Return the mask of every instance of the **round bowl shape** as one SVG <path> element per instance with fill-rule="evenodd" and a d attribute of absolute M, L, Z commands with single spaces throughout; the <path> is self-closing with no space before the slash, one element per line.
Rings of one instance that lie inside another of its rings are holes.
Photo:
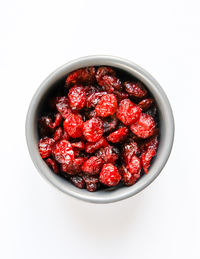
<path fill-rule="evenodd" d="M 40 86 L 33 97 L 28 110 L 26 121 L 26 135 L 27 143 L 30 155 L 35 166 L 42 176 L 50 183 L 58 189 L 67 194 L 82 200 L 95 203 L 109 203 L 118 201 L 133 196 L 145 188 L 158 176 L 165 165 L 169 157 L 172 148 L 174 136 L 174 122 L 172 110 L 168 98 L 159 84 L 147 71 L 135 64 L 127 60 L 118 57 L 99 55 L 89 56 L 80 58 L 67 63 L 56 70 L 47 77 Z M 160 141 L 156 157 L 150 167 L 148 174 L 143 176 L 132 186 L 128 187 L 124 186 L 114 189 L 110 188 L 103 190 L 96 191 L 91 193 L 84 189 L 79 189 L 66 180 L 55 174 L 52 171 L 41 158 L 38 149 L 38 141 L 39 139 L 37 127 L 37 122 L 42 103 L 46 96 L 52 89 L 58 81 L 66 77 L 66 75 L 73 71 L 82 67 L 93 66 L 100 66 L 102 65 L 115 67 L 125 71 L 143 82 L 155 99 L 159 110 L 160 126 Z"/>

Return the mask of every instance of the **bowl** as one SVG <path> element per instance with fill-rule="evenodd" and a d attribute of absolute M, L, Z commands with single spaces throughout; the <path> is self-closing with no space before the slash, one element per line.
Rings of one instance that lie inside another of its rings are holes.
<path fill-rule="evenodd" d="M 35 166 L 41 175 L 50 183 L 59 190 L 66 194 L 85 201 L 95 203 L 109 203 L 114 202 L 128 198 L 136 194 L 141 191 L 154 181 L 155 178 L 160 174 L 168 159 L 173 145 L 174 133 L 174 120 L 172 110 L 168 99 L 165 93 L 159 84 L 149 73 L 139 66 L 130 61 L 118 57 L 99 55 L 89 56 L 80 58 L 69 62 L 57 69 L 45 79 L 37 90 L 32 99 L 29 107 L 26 119 L 26 138 L 29 152 Z M 66 75 L 73 71 L 82 67 L 93 66 L 101 66 L 101 65 L 114 67 L 125 71 L 143 82 L 155 99 L 159 110 L 160 126 L 160 141 L 157 154 L 152 163 L 148 174 L 144 175 L 133 185 L 129 187 L 124 186 L 115 189 L 109 188 L 91 193 L 84 189 L 79 189 L 64 179 L 53 173 L 52 171 L 41 158 L 38 149 L 38 143 L 39 137 L 37 127 L 37 121 L 44 99 L 53 89 L 58 81 L 66 77 Z"/>

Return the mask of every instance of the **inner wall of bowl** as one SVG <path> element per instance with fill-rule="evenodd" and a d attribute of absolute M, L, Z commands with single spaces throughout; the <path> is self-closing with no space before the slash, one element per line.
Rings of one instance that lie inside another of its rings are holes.
<path fill-rule="evenodd" d="M 30 134 L 31 138 L 27 139 L 29 147 L 30 153 L 34 156 L 33 161 L 36 167 L 45 178 L 60 190 L 77 198 L 96 203 L 103 203 L 117 201 L 132 196 L 144 188 L 153 181 L 162 169 L 167 160 L 168 154 L 170 151 L 171 147 L 167 150 L 166 146 L 168 145 L 167 140 L 167 130 L 168 125 L 171 121 L 170 115 L 164 113 L 169 109 L 167 98 L 156 81 L 145 71 L 145 76 L 143 70 L 136 65 L 134 66 L 133 64 L 126 61 L 121 61 L 111 58 L 112 59 L 106 58 L 77 60 L 77 62 L 72 62 L 65 65 L 54 72 L 44 81 L 36 93 L 33 99 L 34 105 L 30 105 L 29 114 L 33 115 L 28 117 L 27 125 L 29 125 Z M 104 65 L 115 67 L 124 70 L 144 83 L 155 99 L 159 108 L 160 126 L 160 142 L 157 155 L 160 159 L 155 159 L 149 170 L 149 174 L 145 175 L 134 185 L 130 187 L 121 187 L 113 191 L 109 188 L 104 190 L 91 193 L 86 190 L 78 189 L 69 182 L 62 178 L 54 174 L 51 170 L 41 158 L 38 151 L 38 139 L 39 139 L 37 127 L 37 123 L 38 117 L 41 112 L 41 108 L 46 98 L 46 95 L 52 91 L 56 84 L 63 80 L 67 74 L 76 69 L 88 66 L 99 66 Z"/>

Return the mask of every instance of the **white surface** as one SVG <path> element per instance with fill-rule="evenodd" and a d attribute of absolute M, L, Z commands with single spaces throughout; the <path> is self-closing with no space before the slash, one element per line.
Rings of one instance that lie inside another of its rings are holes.
<path fill-rule="evenodd" d="M 1 206 L 0 221 L 0 259 L 69 258 L 107 258 L 111 259 L 126 258 L 152 259 L 181 258 L 200 258 L 199 240 L 200 236 L 200 205 L 199 126 L 199 105 L 200 85 L 199 81 L 200 65 L 200 30 L 199 1 L 190 0 L 148 1 L 74 1 L 13 1 L 1 1 L 0 12 L 0 54 L 1 124 L 0 169 L 1 173 L 0 186 L 0 202 Z M 105 205 L 97 205 L 89 204 L 67 197 L 46 183 L 38 174 L 31 161 L 26 147 L 24 127 L 26 113 L 31 98 L 39 85 L 46 76 L 60 65 L 72 59 L 91 54 L 109 54 L 123 57 L 131 60 L 148 70 L 161 83 L 169 98 L 175 115 L 176 131 L 174 147 L 168 163 L 159 177 L 145 190 L 136 196 L 118 203 Z"/>

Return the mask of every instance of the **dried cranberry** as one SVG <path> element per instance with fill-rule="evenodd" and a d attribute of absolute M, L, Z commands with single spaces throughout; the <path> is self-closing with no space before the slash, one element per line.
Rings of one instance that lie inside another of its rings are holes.
<path fill-rule="evenodd" d="M 116 95 L 111 94 L 107 94 L 102 97 L 101 98 L 95 109 L 97 116 L 104 117 L 106 117 L 112 115 L 116 112 L 117 108 L 117 100 L 115 96 Z"/>
<path fill-rule="evenodd" d="M 152 137 L 146 141 L 144 142 L 140 145 L 140 149 L 142 153 L 148 150 L 149 149 L 153 149 L 157 150 L 158 144 L 158 137 L 156 136 L 154 136 Z"/>
<path fill-rule="evenodd" d="M 138 179 L 140 176 L 141 168 L 141 164 L 140 160 L 137 156 L 133 155 L 131 158 L 130 162 L 128 163 L 127 168 L 132 175 L 133 175 L 135 179 Z"/>
<path fill-rule="evenodd" d="M 56 161 L 50 158 L 47 158 L 49 159 L 45 159 L 47 160 L 45 161 L 49 167 L 51 167 L 53 169 L 54 173 L 58 174 L 59 173 L 59 169 L 57 163 L 56 165 Z"/>
<path fill-rule="evenodd" d="M 106 92 L 97 92 L 99 93 L 94 93 L 90 94 L 87 98 L 86 105 L 87 108 L 95 107 L 99 102 L 102 96 L 106 95 L 108 93 Z"/>
<path fill-rule="evenodd" d="M 62 171 L 68 173 L 66 174 L 74 175 L 80 173 L 82 170 L 82 166 L 85 161 L 88 158 L 79 157 L 77 158 L 76 158 L 72 161 L 69 163 L 62 163 L 61 165 L 61 169 Z"/>
<path fill-rule="evenodd" d="M 128 133 L 128 128 L 126 127 L 121 127 L 121 128 L 117 130 L 110 134 L 107 138 L 108 141 L 115 143 L 119 142 L 123 140 L 124 140 Z"/>
<path fill-rule="evenodd" d="M 117 125 L 118 121 L 118 119 L 114 116 L 110 117 L 106 117 L 108 118 L 104 119 L 103 123 L 104 129 L 104 133 L 107 133 L 115 129 Z"/>
<path fill-rule="evenodd" d="M 81 137 L 82 133 L 83 122 L 80 116 L 73 114 L 68 114 L 68 115 L 65 120 L 63 124 L 64 128 L 64 129 L 72 138 L 76 138 Z"/>
<path fill-rule="evenodd" d="M 56 114 L 55 116 L 55 120 L 53 123 L 51 118 L 47 116 L 44 116 L 39 119 L 39 129 L 41 136 L 47 136 L 54 132 L 55 128 L 59 126 L 61 124 L 62 120 L 62 118 L 60 114 Z"/>
<path fill-rule="evenodd" d="M 41 138 L 38 145 L 39 147 L 39 151 L 42 158 L 46 158 L 50 156 L 52 151 L 53 146 L 55 142 L 54 139 L 46 137 L 42 139 Z"/>
<path fill-rule="evenodd" d="M 73 150 L 75 148 L 79 150 L 84 150 L 85 148 L 85 143 L 82 141 L 77 142 L 71 143 Z"/>
<path fill-rule="evenodd" d="M 122 89 L 121 88 L 121 81 L 117 78 L 114 76 L 109 75 L 105 75 L 104 77 L 103 75 L 103 79 L 102 77 L 101 83 L 103 90 L 107 91 L 108 93 L 112 93 L 115 89 L 118 90 Z"/>
<path fill-rule="evenodd" d="M 68 94 L 69 102 L 70 105 L 72 109 L 75 109 L 80 110 L 85 106 L 86 102 L 86 92 L 84 87 L 80 85 L 76 85 L 74 86 L 70 89 Z"/>
<path fill-rule="evenodd" d="M 54 134 L 54 140 L 56 141 L 61 139 L 63 135 L 63 132 L 62 127 L 58 127 L 60 128 L 57 128 Z"/>
<path fill-rule="evenodd" d="M 130 126 L 131 131 L 136 135 L 141 138 L 147 138 L 153 135 L 155 127 L 155 123 L 154 119 L 150 115 L 143 113 L 141 113 L 141 114 L 138 121 Z"/>
<path fill-rule="evenodd" d="M 135 104 L 128 99 L 125 99 L 121 101 L 117 110 L 117 111 L 116 115 L 119 120 L 126 125 L 129 125 L 137 121 L 139 118 L 141 111 L 140 107 Z"/>
<path fill-rule="evenodd" d="M 150 166 L 151 159 L 156 155 L 156 150 L 153 148 L 151 148 L 149 149 L 141 155 L 141 163 L 145 173 L 147 174 L 148 173 L 148 169 Z"/>
<path fill-rule="evenodd" d="M 65 96 L 61 97 L 57 97 L 56 100 L 56 107 L 58 111 L 62 116 L 64 118 L 66 118 L 67 114 L 72 112 L 69 104 L 69 99 Z"/>
<path fill-rule="evenodd" d="M 111 146 L 106 146 L 108 147 L 101 148 L 96 152 L 96 156 L 101 158 L 105 163 L 116 163 L 114 162 L 118 159 L 118 155 L 114 152 L 113 151 L 113 150 Z"/>
<path fill-rule="evenodd" d="M 134 83 L 132 82 L 126 82 L 124 83 L 125 89 L 129 95 L 133 96 L 137 98 L 142 98 L 146 96 L 147 94 L 147 92 L 145 88 L 144 87 L 141 82 Z"/>
<path fill-rule="evenodd" d="M 83 189 L 85 186 L 85 182 L 81 176 L 72 176 L 70 179 L 73 184 L 78 188 Z"/>
<path fill-rule="evenodd" d="M 93 153 L 94 152 L 98 149 L 102 147 L 104 147 L 108 146 L 108 143 L 104 137 L 101 138 L 101 139 L 94 143 L 86 143 L 85 148 L 85 152 L 89 153 Z"/>
<path fill-rule="evenodd" d="M 99 173 L 103 165 L 103 161 L 102 159 L 98 157 L 93 156 L 91 157 L 87 160 L 86 160 L 82 166 L 82 171 L 87 174 L 91 175 L 95 175 Z"/>
<path fill-rule="evenodd" d="M 122 155 L 125 162 L 127 165 L 130 161 L 132 156 L 138 154 L 139 150 L 136 142 L 132 141 L 133 142 L 127 143 L 125 144 L 123 148 L 123 152 Z"/>
<path fill-rule="evenodd" d="M 52 153 L 56 160 L 60 163 L 70 163 L 74 158 L 74 150 L 73 152 L 72 147 L 69 141 L 65 140 L 60 140 L 56 142 L 52 149 Z"/>
<path fill-rule="evenodd" d="M 114 93 L 116 97 L 119 103 L 121 101 L 124 99 L 128 99 L 129 95 L 127 93 L 115 90 L 113 93 L 113 95 Z"/>
<path fill-rule="evenodd" d="M 145 111 L 149 109 L 153 103 L 154 102 L 153 99 L 149 99 L 151 98 L 147 99 L 144 99 L 138 103 L 138 106 L 143 110 L 141 111 Z"/>
<path fill-rule="evenodd" d="M 133 185 L 136 181 L 137 180 L 134 176 L 134 175 L 129 172 L 127 168 L 123 165 L 119 168 L 119 172 L 122 178 L 122 183 L 123 181 L 124 185 L 129 186 Z"/>
<path fill-rule="evenodd" d="M 98 177 L 94 176 L 92 176 L 84 175 L 83 178 L 86 184 L 86 189 L 91 192 L 93 192 L 97 190 L 99 181 Z"/>
<path fill-rule="evenodd" d="M 102 137 L 104 129 L 103 127 L 103 123 L 101 119 L 97 118 L 93 118 L 89 120 L 85 122 L 84 121 L 83 127 L 83 131 L 84 137 L 85 137 L 87 141 L 91 142 L 95 142 L 99 140 Z"/>
<path fill-rule="evenodd" d="M 98 89 L 96 87 L 92 86 L 85 86 L 86 97 L 90 96 L 91 94 L 99 92 L 98 91 Z"/>
<path fill-rule="evenodd" d="M 102 86 L 103 86 L 104 83 L 103 78 L 106 74 L 107 75 L 115 76 L 115 72 L 112 68 L 108 67 L 99 67 L 97 70 L 96 75 L 96 79 L 99 85 Z"/>
<path fill-rule="evenodd" d="M 117 166 L 116 168 L 113 164 L 109 163 L 108 164 L 104 164 L 104 165 L 100 173 L 99 181 L 104 184 L 110 187 L 113 186 L 117 185 L 119 182 L 121 178 L 120 174 L 118 173 Z"/>
<path fill-rule="evenodd" d="M 66 86 L 68 86 L 74 84 L 81 83 L 85 83 L 92 84 L 95 80 L 95 68 L 93 67 L 85 67 L 87 68 L 82 68 L 74 71 L 70 74 L 69 75 L 66 80 Z"/>

